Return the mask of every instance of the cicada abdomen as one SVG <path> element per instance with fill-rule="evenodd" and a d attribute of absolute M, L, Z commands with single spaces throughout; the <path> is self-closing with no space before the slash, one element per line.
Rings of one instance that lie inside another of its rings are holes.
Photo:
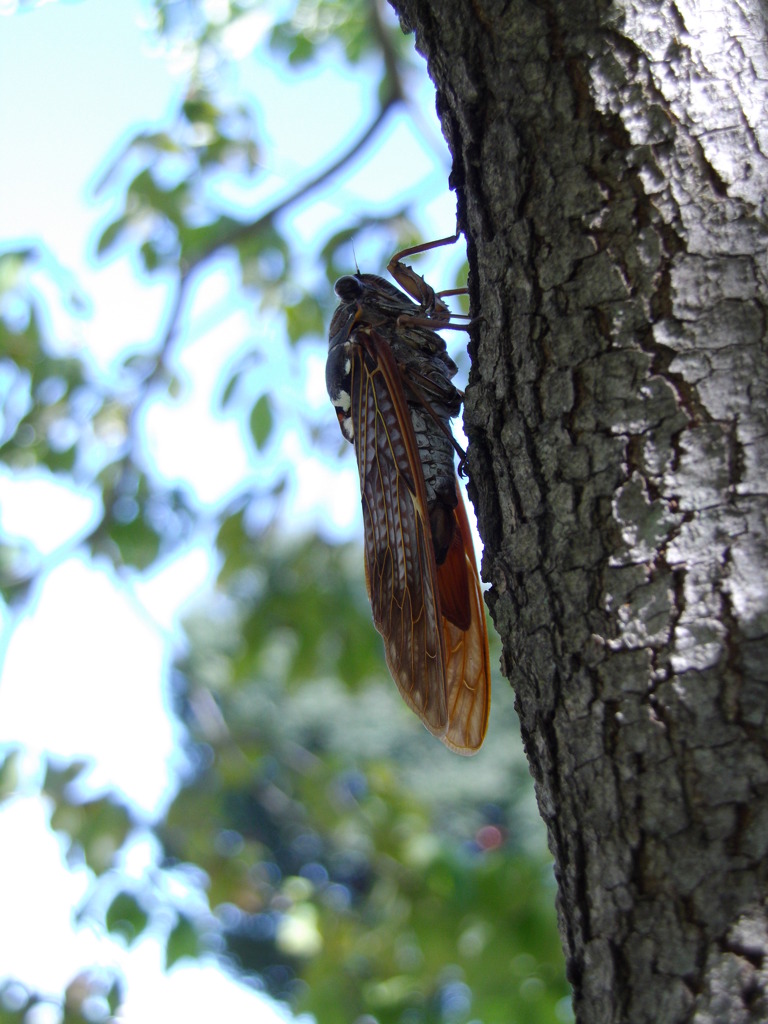
<path fill-rule="evenodd" d="M 359 472 L 364 522 L 366 580 L 376 628 L 383 636 L 387 663 L 401 694 L 429 730 L 454 751 L 471 755 L 481 746 L 486 731 L 490 701 L 489 653 L 483 602 L 467 516 L 458 486 L 450 421 L 460 410 L 462 396 L 451 381 L 457 370 L 436 330 L 450 325 L 451 314 L 441 298 L 401 259 L 428 245 L 396 254 L 387 269 L 419 303 L 379 276 L 358 273 L 340 278 L 334 286 L 340 301 L 331 323 L 325 381 L 345 438 L 354 444 Z"/>

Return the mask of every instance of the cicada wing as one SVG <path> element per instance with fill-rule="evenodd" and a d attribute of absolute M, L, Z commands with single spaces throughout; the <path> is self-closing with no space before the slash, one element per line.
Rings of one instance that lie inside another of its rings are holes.
<path fill-rule="evenodd" d="M 375 625 L 383 638 L 388 666 L 404 700 L 417 713 L 427 728 L 442 739 L 448 726 L 445 679 L 446 649 L 437 586 L 437 572 L 431 536 L 424 483 L 418 449 L 397 365 L 385 339 L 372 328 L 357 328 L 350 349 L 350 396 L 364 520 L 366 577 Z"/>
<path fill-rule="evenodd" d="M 469 622 L 461 621 L 457 624 L 444 614 L 442 618 L 445 654 L 445 684 L 448 721 L 445 735 L 441 737 L 446 746 L 458 753 L 467 755 L 476 752 L 483 742 L 487 728 L 490 706 L 490 665 L 488 639 L 482 591 L 474 554 L 471 530 L 457 481 L 458 503 L 454 513 L 457 527 L 452 544 L 457 550 L 449 552 L 446 563 L 458 554 L 464 561 L 468 591 Z M 449 582 L 447 577 L 444 585 L 441 567 L 438 571 L 441 592 Z M 460 575 L 453 571 L 452 576 Z"/>

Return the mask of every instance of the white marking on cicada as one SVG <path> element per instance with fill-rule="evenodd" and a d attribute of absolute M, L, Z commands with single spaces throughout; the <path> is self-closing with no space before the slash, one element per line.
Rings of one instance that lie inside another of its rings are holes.
<path fill-rule="evenodd" d="M 341 409 L 344 413 L 348 413 L 351 406 L 351 398 L 348 392 L 341 389 L 336 394 L 333 399 L 333 405 L 337 408 Z"/>

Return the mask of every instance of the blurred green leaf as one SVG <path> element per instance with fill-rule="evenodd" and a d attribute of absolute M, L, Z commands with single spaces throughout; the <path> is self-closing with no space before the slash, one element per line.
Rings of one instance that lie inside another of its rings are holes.
<path fill-rule="evenodd" d="M 262 451 L 269 440 L 273 427 L 273 417 L 270 397 L 265 394 L 258 399 L 252 409 L 249 419 L 250 432 L 258 451 Z"/>
<path fill-rule="evenodd" d="M 113 980 L 108 989 L 106 995 L 107 1004 L 111 1014 L 115 1016 L 123 1001 L 123 986 L 119 978 Z"/>
<path fill-rule="evenodd" d="M 43 791 L 56 802 L 68 802 L 68 792 L 73 782 L 85 773 L 88 767 L 88 762 L 84 760 L 75 760 L 60 767 L 49 760 L 46 765 L 45 775 L 42 787 Z"/>
<path fill-rule="evenodd" d="M 127 215 L 123 215 L 110 223 L 101 233 L 97 242 L 96 251 L 97 255 L 101 257 L 106 256 L 115 246 L 127 230 L 130 225 L 133 218 Z"/>
<path fill-rule="evenodd" d="M 113 522 L 109 528 L 109 537 L 116 544 L 122 564 L 142 569 L 147 568 L 156 560 L 160 546 L 160 534 L 146 520 L 138 516 L 129 522 Z"/>
<path fill-rule="evenodd" d="M 125 809 L 109 797 L 78 803 L 61 800 L 52 812 L 50 824 L 52 828 L 69 836 L 71 842 L 69 854 L 70 861 L 75 862 L 81 857 L 96 875 L 102 874 L 112 867 L 116 855 L 124 843 L 132 824 L 129 816 Z"/>
<path fill-rule="evenodd" d="M 184 957 L 195 958 L 200 955 L 200 946 L 198 934 L 192 922 L 187 916 L 180 914 L 176 923 L 169 935 L 166 945 L 166 954 L 165 965 L 167 969 Z"/>
<path fill-rule="evenodd" d="M 193 123 L 198 122 L 213 124 L 218 120 L 219 114 L 218 108 L 211 101 L 201 98 L 192 98 L 185 100 L 182 106 L 183 113 L 187 120 Z"/>
<path fill-rule="evenodd" d="M 148 240 L 141 245 L 139 250 L 143 266 L 146 271 L 150 273 L 157 269 L 161 261 L 161 255 L 154 241 Z"/>
<path fill-rule="evenodd" d="M 221 394 L 221 397 L 219 402 L 220 408 L 225 409 L 231 404 L 243 374 L 243 369 L 239 366 L 230 376 Z"/>
<path fill-rule="evenodd" d="M 16 790 L 19 778 L 19 764 L 21 757 L 21 749 L 12 749 L 6 752 L 0 761 L 0 803 L 12 796 Z"/>
<path fill-rule="evenodd" d="M 32 246 L 22 246 L 0 254 L 0 294 L 11 291 L 19 286 L 22 282 L 22 278 L 26 269 L 37 257 L 38 253 L 36 248 Z"/>
<path fill-rule="evenodd" d="M 325 335 L 324 309 L 317 297 L 305 294 L 297 304 L 285 306 L 286 325 L 290 342 L 294 344 L 306 336 Z"/>
<path fill-rule="evenodd" d="M 148 916 L 136 898 L 130 892 L 120 892 L 113 900 L 106 911 L 105 922 L 108 932 L 120 935 L 130 947 L 142 933 L 148 924 Z"/>

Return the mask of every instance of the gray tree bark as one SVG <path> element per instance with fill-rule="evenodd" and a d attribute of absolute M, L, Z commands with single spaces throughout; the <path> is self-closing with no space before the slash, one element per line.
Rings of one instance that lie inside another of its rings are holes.
<path fill-rule="evenodd" d="M 614 0 L 397 0 L 396 7 L 427 59 L 451 153 L 461 221 L 467 235 L 473 313 L 483 317 L 470 346 L 474 364 L 465 406 L 471 487 L 485 548 L 483 574 L 492 585 L 488 602 L 503 645 L 503 668 L 515 688 L 523 734 L 556 866 L 560 923 L 578 1021 L 643 1023 L 768 1021 L 768 730 L 768 424 L 766 330 L 768 307 L 768 53 L 765 4 L 757 0 Z"/>

